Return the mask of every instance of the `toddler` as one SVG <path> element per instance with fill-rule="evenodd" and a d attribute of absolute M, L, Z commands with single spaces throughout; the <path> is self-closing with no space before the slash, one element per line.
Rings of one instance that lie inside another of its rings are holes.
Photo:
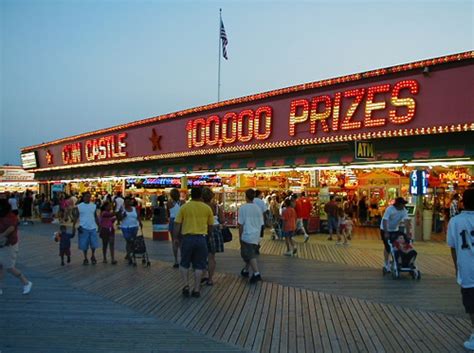
<path fill-rule="evenodd" d="M 64 256 L 67 256 L 67 263 L 71 263 L 71 240 L 75 235 L 75 230 L 74 226 L 73 229 L 72 233 L 67 233 L 67 228 L 64 224 L 60 226 L 60 231 L 55 233 L 54 237 L 54 241 L 59 242 L 59 255 L 61 258 L 61 266 L 65 266 L 64 260 Z"/>
<path fill-rule="evenodd" d="M 397 263 L 404 267 L 412 267 L 417 254 L 416 250 L 413 248 L 412 244 L 405 239 L 405 235 L 400 234 L 393 243 L 393 245 L 396 250 L 395 255 Z"/>

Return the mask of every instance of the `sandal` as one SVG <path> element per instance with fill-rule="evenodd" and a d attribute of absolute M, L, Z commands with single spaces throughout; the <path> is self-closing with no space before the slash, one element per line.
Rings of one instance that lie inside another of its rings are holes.
<path fill-rule="evenodd" d="M 189 297 L 190 295 L 190 290 L 189 286 L 185 286 L 182 290 L 182 293 L 184 297 Z M 193 292 L 194 294 L 194 291 Z"/>

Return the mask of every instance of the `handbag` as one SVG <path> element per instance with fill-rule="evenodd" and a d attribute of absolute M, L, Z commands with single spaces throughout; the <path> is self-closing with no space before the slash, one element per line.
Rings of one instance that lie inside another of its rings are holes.
<path fill-rule="evenodd" d="M 233 238 L 232 239 L 232 234 L 229 228 L 225 226 L 224 226 L 221 231 L 222 233 L 223 241 L 224 243 L 231 242 Z"/>

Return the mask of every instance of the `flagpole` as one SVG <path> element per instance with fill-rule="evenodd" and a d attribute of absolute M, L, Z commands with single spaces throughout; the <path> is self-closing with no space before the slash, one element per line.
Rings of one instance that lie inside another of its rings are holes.
<path fill-rule="evenodd" d="M 219 41 L 218 60 L 218 85 L 217 102 L 221 101 L 220 100 L 220 87 L 221 85 L 220 80 L 221 60 L 221 21 L 222 23 L 221 14 L 222 10 L 220 7 L 219 12 L 219 24 L 218 37 Z"/>

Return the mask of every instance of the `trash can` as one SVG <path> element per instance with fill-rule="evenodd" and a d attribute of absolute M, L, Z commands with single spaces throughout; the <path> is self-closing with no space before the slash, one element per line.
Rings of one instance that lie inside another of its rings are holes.
<path fill-rule="evenodd" d="M 169 239 L 168 223 L 164 224 L 153 224 L 153 240 L 162 241 L 168 241 Z"/>

